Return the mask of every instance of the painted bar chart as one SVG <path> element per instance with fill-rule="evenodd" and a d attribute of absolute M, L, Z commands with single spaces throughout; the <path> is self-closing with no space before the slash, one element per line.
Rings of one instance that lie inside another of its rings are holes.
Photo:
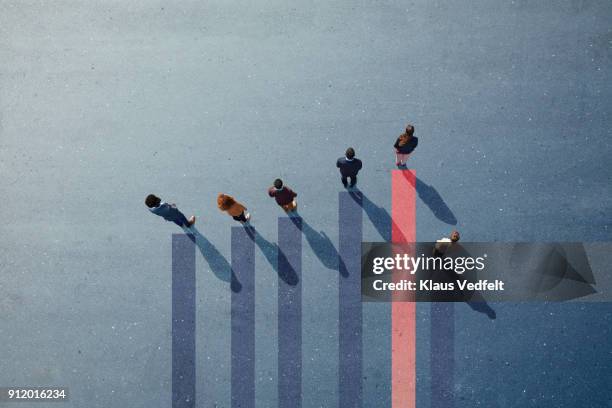
<path fill-rule="evenodd" d="M 338 403 L 341 408 L 363 407 L 363 318 L 361 296 L 361 245 L 363 238 L 363 197 L 360 191 L 341 191 L 338 196 Z M 272 245 L 276 252 L 277 287 L 278 367 L 278 407 L 302 407 L 302 365 L 303 351 L 302 268 L 303 222 L 299 216 L 277 218 L 278 245 Z M 255 253 L 257 233 L 253 227 L 231 227 L 231 270 L 233 278 L 240 283 L 240 291 L 231 291 L 231 376 L 231 408 L 255 407 L 256 361 L 255 315 L 256 301 L 255 284 L 256 268 Z M 172 408 L 192 408 L 196 406 L 196 341 L 195 337 L 196 303 L 195 240 L 191 234 L 174 234 L 172 238 Z M 416 404 L 416 332 L 415 303 L 408 298 L 395 300 L 391 306 L 391 408 L 414 408 Z M 432 304 L 431 343 L 432 376 L 442 379 L 432 384 L 432 408 L 452 407 L 453 365 L 453 304 Z M 413 243 L 416 239 L 415 172 L 410 170 L 392 171 L 391 237 L 393 243 Z"/>

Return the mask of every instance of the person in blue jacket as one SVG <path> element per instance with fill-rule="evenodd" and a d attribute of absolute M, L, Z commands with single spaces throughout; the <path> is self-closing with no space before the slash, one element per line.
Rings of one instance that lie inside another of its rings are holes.
<path fill-rule="evenodd" d="M 410 155 L 418 145 L 418 138 L 414 136 L 414 126 L 408 124 L 406 127 L 405 132 L 398 137 L 394 145 L 396 153 L 396 165 L 399 167 L 405 167 L 408 159 Z"/>
<path fill-rule="evenodd" d="M 361 170 L 362 166 L 362 161 L 356 158 L 355 157 L 355 151 L 351 146 L 345 151 L 345 156 L 338 159 L 336 164 L 337 168 L 339 168 L 341 176 L 341 181 L 345 188 L 349 187 L 351 188 L 355 186 L 357 182 L 357 173 Z M 350 177 L 350 186 L 348 180 Z"/>
<path fill-rule="evenodd" d="M 161 199 L 153 194 L 149 194 L 145 199 L 145 203 L 151 212 L 163 218 L 167 221 L 171 221 L 180 227 L 190 227 L 196 222 L 196 216 L 191 216 L 188 220 L 182 212 L 178 210 L 175 204 L 171 204 L 161 201 Z"/>

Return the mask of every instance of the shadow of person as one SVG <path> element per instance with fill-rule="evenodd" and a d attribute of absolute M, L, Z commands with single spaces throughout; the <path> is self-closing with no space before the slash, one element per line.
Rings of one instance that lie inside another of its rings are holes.
<path fill-rule="evenodd" d="M 415 188 L 419 197 L 428 207 L 432 212 L 436 218 L 450 225 L 456 225 L 457 221 L 456 217 L 433 186 L 427 184 L 417 177 L 413 181 L 413 177 L 408 177 L 408 172 L 403 172 L 405 178 L 410 181 Z"/>
<path fill-rule="evenodd" d="M 496 312 L 486 301 L 480 292 L 475 290 L 467 290 L 461 291 L 457 289 L 457 292 L 460 293 L 466 304 L 474 311 L 485 314 L 492 320 L 496 319 Z M 450 255 L 451 257 L 458 258 L 462 257 L 465 258 L 473 258 L 469 252 L 458 242 L 450 247 L 450 249 L 446 252 L 444 256 Z M 448 273 L 452 274 L 455 278 L 459 277 L 469 282 L 474 283 L 478 280 L 475 270 L 467 271 L 460 273 L 453 271 Z"/>
<path fill-rule="evenodd" d="M 406 239 L 399 228 L 390 215 L 383 207 L 378 206 L 374 203 L 361 191 L 361 206 L 369 219 L 385 242 L 390 242 L 392 238 L 392 231 L 395 231 L 394 237 L 396 242 L 406 242 Z M 351 194 L 352 198 L 356 199 L 355 195 Z"/>
<path fill-rule="evenodd" d="M 235 275 L 230 264 L 227 260 L 212 243 L 193 226 L 192 227 L 184 229 L 188 236 L 193 237 L 192 239 L 205 259 L 214 275 L 221 280 L 230 283 L 230 287 L 233 292 L 237 293 L 241 291 L 242 286 Z"/>
<path fill-rule="evenodd" d="M 314 253 L 323 265 L 327 268 L 333 270 L 339 270 L 342 276 L 347 277 L 347 272 L 346 267 L 340 267 L 342 261 L 336 248 L 325 232 L 321 231 L 318 232 L 294 211 L 293 216 L 289 218 L 296 224 L 299 218 L 301 221 L 301 229 L 303 234 Z"/>
<path fill-rule="evenodd" d="M 466 301 L 466 304 L 473 310 L 485 314 L 492 320 L 496 319 L 496 313 L 494 309 L 484 300 L 479 292 L 476 292 L 470 301 Z M 482 300 L 478 300 L 479 297 Z"/>
<path fill-rule="evenodd" d="M 248 235 L 251 238 L 278 275 L 280 279 L 289 285 L 294 286 L 299 283 L 299 277 L 293 269 L 283 270 L 282 271 L 278 268 L 279 258 L 286 262 L 280 262 L 287 265 L 290 264 L 286 259 L 285 255 L 280 249 L 277 244 L 266 240 L 262 235 L 258 233 L 254 227 L 251 226 L 246 229 Z"/>

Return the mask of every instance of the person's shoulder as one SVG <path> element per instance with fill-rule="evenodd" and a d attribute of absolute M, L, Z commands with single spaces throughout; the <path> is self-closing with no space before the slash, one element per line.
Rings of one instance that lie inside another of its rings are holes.
<path fill-rule="evenodd" d="M 160 205 L 156 207 L 150 208 L 148 208 L 151 212 L 156 214 L 165 210 L 168 206 L 168 204 L 166 203 L 160 203 Z"/>

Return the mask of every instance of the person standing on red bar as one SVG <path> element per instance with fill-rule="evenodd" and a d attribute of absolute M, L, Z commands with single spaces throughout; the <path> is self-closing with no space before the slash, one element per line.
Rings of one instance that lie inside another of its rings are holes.
<path fill-rule="evenodd" d="M 250 214 L 246 212 L 247 208 L 243 205 L 235 200 L 232 196 L 220 193 L 217 198 L 218 208 L 222 211 L 228 213 L 235 220 L 240 222 L 244 224 L 250 220 Z"/>
<path fill-rule="evenodd" d="M 353 148 L 349 147 L 346 151 L 345 156 L 338 159 L 336 164 L 340 171 L 341 175 L 341 181 L 345 188 L 352 188 L 356 185 L 357 181 L 357 173 L 361 170 L 362 166 L 361 160 L 355 158 L 355 152 Z M 350 177 L 350 184 L 348 184 L 348 180 Z"/>
<path fill-rule="evenodd" d="M 406 167 L 406 163 L 411 154 L 418 145 L 418 138 L 414 136 L 414 127 L 410 123 L 406 127 L 405 132 L 398 137 L 394 145 L 396 152 L 396 165 L 399 167 Z"/>
<path fill-rule="evenodd" d="M 276 202 L 280 206 L 288 213 L 296 211 L 297 207 L 297 203 L 295 199 L 297 195 L 293 190 L 286 186 L 284 186 L 282 179 L 276 179 L 273 186 L 269 188 L 268 192 L 269 196 L 275 198 Z"/>

